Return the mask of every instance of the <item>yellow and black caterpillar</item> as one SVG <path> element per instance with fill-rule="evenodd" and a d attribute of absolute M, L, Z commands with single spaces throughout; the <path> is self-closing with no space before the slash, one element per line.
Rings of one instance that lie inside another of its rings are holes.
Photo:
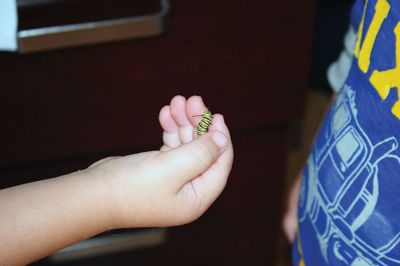
<path fill-rule="evenodd" d="M 206 134 L 208 131 L 209 127 L 212 123 L 213 116 L 209 109 L 206 109 L 206 110 L 202 116 L 201 120 L 198 124 L 196 128 L 197 135 L 200 136 Z"/>

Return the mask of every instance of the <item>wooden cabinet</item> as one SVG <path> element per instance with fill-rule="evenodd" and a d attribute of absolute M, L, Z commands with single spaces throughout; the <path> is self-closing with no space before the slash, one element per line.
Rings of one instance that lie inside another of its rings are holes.
<path fill-rule="evenodd" d="M 189 1 L 173 0 L 168 31 L 157 37 L 109 43 L 26 55 L 0 53 L 0 109 L 2 119 L 0 165 L 0 186 L 4 187 L 58 175 L 85 167 L 103 156 L 128 154 L 158 148 L 161 144 L 161 130 L 157 121 L 158 111 L 175 95 L 202 95 L 206 104 L 212 104 L 212 111 L 224 114 L 232 133 L 235 150 L 235 162 L 226 190 L 209 211 L 195 223 L 182 227 L 169 229 L 167 244 L 159 247 L 87 260 L 73 265 L 111 265 L 271 265 L 275 255 L 276 238 L 280 229 L 281 203 L 286 152 L 289 144 L 289 127 L 301 116 L 307 74 L 312 12 L 311 1 L 284 2 L 253 0 Z M 41 261 L 37 265 L 47 265 L 48 261 Z"/>

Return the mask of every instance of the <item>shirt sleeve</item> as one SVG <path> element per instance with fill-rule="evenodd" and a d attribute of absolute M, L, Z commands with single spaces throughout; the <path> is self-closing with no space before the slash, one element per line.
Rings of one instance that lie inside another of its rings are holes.
<path fill-rule="evenodd" d="M 328 82 L 335 92 L 339 91 L 345 82 L 349 73 L 351 66 L 354 52 L 354 48 L 356 40 L 356 34 L 354 28 L 350 26 L 344 38 L 344 48 L 339 57 L 336 61 L 329 66 L 327 73 Z"/>

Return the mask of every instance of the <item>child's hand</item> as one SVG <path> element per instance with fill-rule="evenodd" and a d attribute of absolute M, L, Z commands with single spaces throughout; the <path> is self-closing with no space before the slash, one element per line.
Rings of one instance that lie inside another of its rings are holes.
<path fill-rule="evenodd" d="M 294 240 L 296 235 L 297 223 L 297 215 L 298 201 L 300 190 L 301 176 L 299 176 L 296 180 L 291 189 L 290 192 L 288 200 L 287 207 L 283 220 L 282 224 L 284 233 L 286 237 L 290 244 L 292 244 Z"/>
<path fill-rule="evenodd" d="M 224 189 L 233 162 L 233 150 L 229 132 L 222 115 L 216 114 L 207 134 L 197 138 L 195 134 L 195 127 L 202 117 L 193 117 L 203 114 L 206 109 L 201 97 L 193 96 L 187 100 L 181 96 L 175 96 L 169 105 L 162 108 L 159 118 L 161 125 L 164 130 L 163 137 L 164 144 L 160 151 L 147 152 L 118 158 L 111 158 L 100 161 L 91 166 L 88 171 L 104 177 L 108 193 L 110 214 L 113 228 L 129 227 L 168 226 L 183 224 L 194 220 L 204 213 Z"/>

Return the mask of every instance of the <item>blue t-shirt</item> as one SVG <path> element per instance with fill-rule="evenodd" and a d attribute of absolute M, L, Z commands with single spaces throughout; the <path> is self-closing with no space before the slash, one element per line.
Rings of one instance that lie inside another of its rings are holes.
<path fill-rule="evenodd" d="M 340 90 L 327 115 L 316 140 L 305 168 L 301 186 L 299 202 L 297 239 L 293 247 L 293 265 L 350 265 L 354 266 L 387 265 L 400 265 L 400 83 L 400 0 L 361 0 L 356 2 L 352 11 L 352 24 L 357 34 L 352 64 L 347 80 Z"/>

